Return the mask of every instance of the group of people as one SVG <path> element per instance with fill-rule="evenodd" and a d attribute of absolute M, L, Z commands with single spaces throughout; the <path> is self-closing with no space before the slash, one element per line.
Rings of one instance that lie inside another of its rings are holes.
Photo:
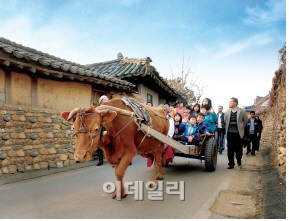
<path fill-rule="evenodd" d="M 198 144 L 201 134 L 212 135 L 215 133 L 215 125 L 217 120 L 217 116 L 212 107 L 212 103 L 209 98 L 205 98 L 202 103 L 202 105 L 196 104 L 191 107 L 190 105 L 184 106 L 182 101 L 177 101 L 175 105 L 171 105 L 167 104 L 164 105 L 167 111 L 167 116 L 170 122 L 170 127 L 168 135 L 169 136 L 185 145 L 187 144 L 190 145 Z"/>
<path fill-rule="evenodd" d="M 241 161 L 243 153 L 242 147 L 247 148 L 247 154 L 251 153 L 251 155 L 255 156 L 255 151 L 259 150 L 262 127 L 262 121 L 255 116 L 255 112 L 251 110 L 249 118 L 244 109 L 238 107 L 238 99 L 233 97 L 229 100 L 229 109 L 224 114 L 223 110 L 223 106 L 219 106 L 217 114 L 214 111 L 211 99 L 207 98 L 203 99 L 202 104 L 196 104 L 192 106 L 188 105 L 184 107 L 183 101 L 177 101 L 176 104 L 164 104 L 164 109 L 166 110 L 170 125 L 168 136 L 181 143 L 187 145 L 194 145 L 198 144 L 200 136 L 203 134 L 209 135 L 214 135 L 218 146 L 219 153 L 221 154 L 224 149 L 225 140 L 227 140 L 228 156 L 229 165 L 228 169 L 233 169 L 235 165 L 235 155 L 237 160 L 237 164 L 241 166 Z"/>
<path fill-rule="evenodd" d="M 220 155 L 224 149 L 224 141 L 227 140 L 228 157 L 229 165 L 228 169 L 233 169 L 235 165 L 235 155 L 236 157 L 238 166 L 241 166 L 241 162 L 243 153 L 243 147 L 247 149 L 247 156 L 250 152 L 255 157 L 255 151 L 259 150 L 261 134 L 263 129 L 262 122 L 256 115 L 254 111 L 251 111 L 249 117 L 244 109 L 238 107 L 238 98 L 232 97 L 229 102 L 229 108 L 224 114 L 222 105 L 218 107 L 218 111 L 216 114 L 213 108 L 211 99 L 207 98 L 203 99 L 202 104 L 197 103 L 193 106 L 187 105 L 185 107 L 183 101 L 178 101 L 174 104 L 164 104 L 163 107 L 170 122 L 170 126 L 168 136 L 181 143 L 187 145 L 194 145 L 199 144 L 200 136 L 204 134 L 208 136 L 213 136 L 214 134 L 218 147 Z M 103 153 L 101 149 L 97 147 L 97 154 L 99 157 L 99 162 L 97 166 L 103 165 Z M 102 96 L 99 100 L 99 104 L 108 99 L 106 96 Z"/>

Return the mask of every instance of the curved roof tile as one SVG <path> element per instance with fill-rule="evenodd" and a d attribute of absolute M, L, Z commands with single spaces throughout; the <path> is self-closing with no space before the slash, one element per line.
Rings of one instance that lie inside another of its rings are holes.
<path fill-rule="evenodd" d="M 128 78 L 134 76 L 141 76 L 143 77 L 147 75 L 153 78 L 155 82 L 159 84 L 162 88 L 174 95 L 183 97 L 185 100 L 185 95 L 177 91 L 169 85 L 165 79 L 161 77 L 159 73 L 154 66 L 150 65 L 151 59 L 148 57 L 143 59 L 127 58 L 120 58 L 115 60 L 87 65 L 85 66 L 95 73 L 102 75 L 103 74 L 106 76 L 112 76 L 116 77 L 120 79 Z"/>
<path fill-rule="evenodd" d="M 46 66 L 50 66 L 55 69 L 61 69 L 62 71 L 69 72 L 73 74 L 76 74 L 89 76 L 102 79 L 104 78 L 104 75 L 95 74 L 92 70 L 86 66 L 82 65 L 62 59 L 52 55 L 38 51 L 32 48 L 26 47 L 20 44 L 18 44 L 7 39 L 0 37 L 0 50 L 3 50 L 19 59 L 25 59 L 31 61 L 39 62 L 40 65 Z M 116 81 L 115 77 L 106 75 L 105 79 L 110 82 L 114 82 L 118 84 L 127 86 L 131 87 L 135 87 L 135 85 L 127 81 L 118 79 Z M 106 68 L 106 62 L 103 62 L 103 68 Z"/>

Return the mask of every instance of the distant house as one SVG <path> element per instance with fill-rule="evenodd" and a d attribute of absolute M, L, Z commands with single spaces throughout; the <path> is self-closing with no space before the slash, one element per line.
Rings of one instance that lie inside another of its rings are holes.
<path fill-rule="evenodd" d="M 83 65 L 78 64 L 26 47 L 3 38 L 0 38 L 0 103 L 18 106 L 34 107 L 46 109 L 51 109 L 60 111 L 69 110 L 76 107 L 84 107 L 94 103 L 98 103 L 99 97 L 104 94 L 108 94 L 112 97 L 126 96 L 137 97 L 134 89 L 135 85 L 131 83 L 112 76 L 97 73 L 89 70 Z"/>
<path fill-rule="evenodd" d="M 139 93 L 145 102 L 151 102 L 153 106 L 157 106 L 166 102 L 170 102 L 172 103 L 179 99 L 185 100 L 184 95 L 177 91 L 172 88 L 163 77 L 161 77 L 159 73 L 153 65 L 149 64 L 153 61 L 149 57 L 142 59 L 128 58 L 124 58 L 122 54 L 119 53 L 116 60 L 113 60 L 105 62 L 91 64 L 86 66 L 88 68 L 95 74 L 102 74 L 108 77 L 114 77 L 123 80 L 125 80 L 135 85 L 135 91 Z"/>
<path fill-rule="evenodd" d="M 256 96 L 256 98 L 254 100 L 254 104 L 249 106 L 244 106 L 245 111 L 246 109 L 247 114 L 250 114 L 250 111 L 255 111 L 257 113 L 263 111 L 267 108 L 268 108 L 269 104 L 269 98 L 270 100 L 269 94 L 264 97 Z"/>

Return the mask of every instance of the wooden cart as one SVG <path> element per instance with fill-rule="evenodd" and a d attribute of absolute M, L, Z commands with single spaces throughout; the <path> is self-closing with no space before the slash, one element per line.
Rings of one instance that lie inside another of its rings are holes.
<path fill-rule="evenodd" d="M 203 136 L 199 144 L 200 145 L 184 145 L 168 137 L 157 131 L 145 124 L 139 122 L 137 123 L 137 118 L 135 118 L 135 121 L 138 125 L 140 131 L 141 130 L 148 136 L 158 140 L 165 144 L 166 144 L 174 148 L 175 156 L 190 158 L 200 159 L 205 161 L 205 166 L 207 171 L 215 171 L 217 163 L 218 150 L 216 140 L 215 142 L 214 136 Z M 115 107 L 105 105 L 101 105 L 102 108 L 109 109 L 130 117 L 135 117 L 135 113 L 130 111 L 125 110 Z"/>
<path fill-rule="evenodd" d="M 177 156 L 189 158 L 193 158 L 203 160 L 205 161 L 205 167 L 207 171 L 215 171 L 217 165 L 217 161 L 218 151 L 216 140 L 215 140 L 213 135 L 209 136 L 203 135 L 200 140 L 199 145 L 184 145 L 174 140 L 169 137 L 162 134 L 148 126 L 144 124 L 141 124 L 141 128 L 145 133 L 154 138 L 174 148 L 174 152 L 175 156 Z"/>

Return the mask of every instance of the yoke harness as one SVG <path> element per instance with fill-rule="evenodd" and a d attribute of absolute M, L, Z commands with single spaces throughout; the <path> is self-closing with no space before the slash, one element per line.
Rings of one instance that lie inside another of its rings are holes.
<path fill-rule="evenodd" d="M 123 102 L 132 109 L 133 109 L 132 116 L 131 114 L 132 119 L 121 129 L 111 138 L 113 139 L 119 134 L 133 121 L 135 122 L 138 128 L 138 131 L 142 130 L 142 131 L 145 135 L 140 143 L 138 147 L 142 144 L 146 136 L 150 136 L 149 133 L 145 133 L 141 128 L 140 124 L 142 123 L 146 123 L 150 125 L 152 124 L 152 120 L 147 110 L 138 102 L 132 99 L 126 98 L 122 98 Z M 79 129 L 72 134 L 71 139 L 78 133 L 89 133 L 89 136 L 91 140 L 91 142 L 90 146 L 86 151 L 84 155 L 92 148 L 94 142 L 94 138 L 99 135 L 100 135 L 100 140 L 105 127 L 104 129 L 102 123 L 100 129 L 96 131 L 98 132 L 92 133 L 90 132 L 85 124 L 84 125 L 83 119 L 85 115 L 89 115 L 98 114 L 96 113 L 86 113 L 84 109 L 85 108 L 80 108 L 80 112 L 75 115 L 79 115 L 80 125 Z M 157 115 L 158 116 L 162 118 L 164 117 Z M 138 109 L 138 111 L 135 110 Z"/>

